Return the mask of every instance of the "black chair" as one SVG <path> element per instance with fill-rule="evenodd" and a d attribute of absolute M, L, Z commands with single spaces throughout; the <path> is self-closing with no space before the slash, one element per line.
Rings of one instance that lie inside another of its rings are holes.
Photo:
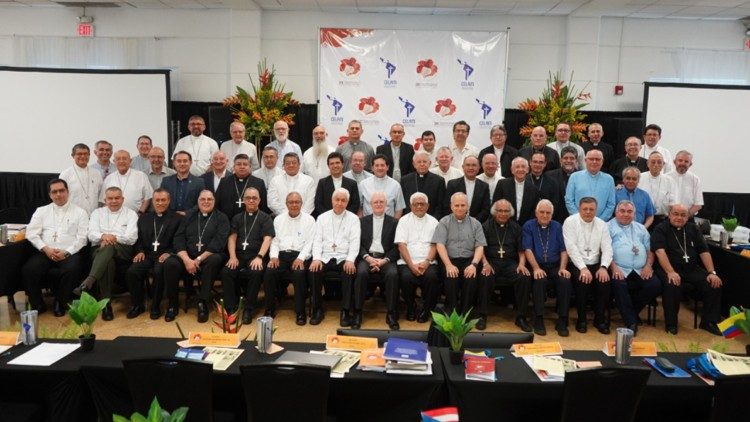
<path fill-rule="evenodd" d="M 212 379 L 213 369 L 212 364 L 205 362 L 173 358 L 145 358 L 122 361 L 135 411 L 146 414 L 154 397 L 158 398 L 161 407 L 171 412 L 177 408 L 185 406 L 189 408 L 186 421 L 212 421 Z"/>
<path fill-rule="evenodd" d="M 410 330 L 390 330 L 368 329 L 346 329 L 338 328 L 337 335 L 355 336 L 362 337 L 376 337 L 380 346 L 390 337 L 396 337 L 409 340 L 427 342 L 428 336 L 426 331 Z"/>
<path fill-rule="evenodd" d="M 322 366 L 299 365 L 273 362 L 240 366 L 241 378 L 248 417 L 252 422 L 274 422 L 301 421 L 320 422 L 326 420 L 329 389 L 330 369 Z"/>
<path fill-rule="evenodd" d="M 610 422 L 626 422 L 633 421 L 636 415 L 640 401 L 648 379 L 651 373 L 651 369 L 643 367 L 623 367 L 598 368 L 567 372 L 564 381 L 561 421 L 596 422 L 603 420 Z"/>
<path fill-rule="evenodd" d="M 711 420 L 713 422 L 722 422 L 729 421 L 733 422 L 743 418 L 747 413 L 746 404 L 744 401 L 750 388 L 750 376 L 729 376 L 716 379 L 714 389 L 714 396 Z"/>

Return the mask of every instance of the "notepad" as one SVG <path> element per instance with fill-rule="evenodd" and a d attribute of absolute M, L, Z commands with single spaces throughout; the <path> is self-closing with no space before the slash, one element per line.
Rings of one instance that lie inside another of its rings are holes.
<path fill-rule="evenodd" d="M 59 360 L 81 347 L 79 343 L 42 343 L 29 351 L 8 362 L 8 364 L 13 365 L 46 366 L 50 366 Z"/>

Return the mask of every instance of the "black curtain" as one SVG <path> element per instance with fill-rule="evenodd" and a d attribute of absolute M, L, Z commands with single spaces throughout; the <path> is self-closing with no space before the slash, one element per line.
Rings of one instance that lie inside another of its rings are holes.
<path fill-rule="evenodd" d="M 27 173 L 20 173 L 0 172 L 0 210 L 5 210 L 11 208 L 19 208 L 26 217 L 26 221 L 13 221 L 13 223 L 27 223 L 33 213 L 38 207 L 49 203 L 50 201 L 47 189 L 47 183 L 58 176 L 55 174 Z"/>

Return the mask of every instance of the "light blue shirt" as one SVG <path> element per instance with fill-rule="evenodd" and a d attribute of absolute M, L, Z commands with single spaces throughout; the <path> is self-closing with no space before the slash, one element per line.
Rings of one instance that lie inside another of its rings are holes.
<path fill-rule="evenodd" d="M 624 187 L 616 191 L 615 199 L 617 204 L 618 203 L 623 200 L 629 200 L 635 204 L 635 220 L 644 225 L 646 218 L 655 215 L 655 208 L 650 196 L 647 192 L 637 187 L 634 191 L 629 191 Z"/>
<path fill-rule="evenodd" d="M 616 265 L 620 267 L 626 277 L 633 271 L 640 275 L 642 269 L 646 264 L 648 255 L 650 248 L 650 236 L 645 226 L 635 221 L 626 226 L 621 226 L 614 218 L 607 223 L 610 236 L 612 241 L 613 255 L 613 260 Z"/>
<path fill-rule="evenodd" d="M 574 173 L 570 176 L 566 190 L 565 197 L 565 204 L 568 211 L 571 215 L 577 214 L 579 201 L 585 197 L 592 197 L 596 199 L 597 203 L 597 211 L 596 216 L 605 221 L 609 221 L 612 216 L 615 208 L 615 192 L 614 179 L 610 175 L 600 171 L 594 176 L 586 170 L 582 170 Z"/>

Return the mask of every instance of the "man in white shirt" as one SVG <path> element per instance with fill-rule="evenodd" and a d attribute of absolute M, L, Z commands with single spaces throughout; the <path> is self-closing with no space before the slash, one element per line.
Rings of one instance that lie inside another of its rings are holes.
<path fill-rule="evenodd" d="M 583 169 L 585 152 L 581 146 L 575 143 L 570 142 L 571 128 L 568 123 L 560 123 L 556 126 L 555 135 L 555 142 L 550 142 L 547 146 L 558 152 L 558 156 L 561 156 L 562 149 L 569 145 L 575 148 L 578 154 L 578 167 Z"/>
<path fill-rule="evenodd" d="M 92 167 L 99 171 L 103 181 L 114 169 L 110 160 L 113 152 L 112 144 L 105 140 L 100 140 L 95 143 L 94 152 L 97 158 Z"/>
<path fill-rule="evenodd" d="M 320 125 L 314 128 L 312 133 L 313 139 L 312 145 L 303 155 L 303 161 L 304 173 L 310 176 L 317 186 L 319 180 L 329 175 L 327 160 L 329 154 L 334 152 L 336 149 L 327 144 L 327 134 L 326 129 Z"/>
<path fill-rule="evenodd" d="M 211 138 L 203 134 L 206 128 L 204 119 L 200 116 L 194 115 L 189 118 L 188 127 L 190 134 L 180 139 L 175 146 L 174 152 L 184 151 L 189 152 L 193 160 L 190 172 L 194 175 L 201 176 L 208 170 L 213 152 L 220 150 L 218 144 Z"/>
<path fill-rule="evenodd" d="M 302 211 L 308 214 L 312 214 L 314 207 L 314 202 L 316 189 L 316 185 L 311 177 L 300 172 L 300 158 L 296 153 L 290 152 L 285 155 L 283 159 L 284 164 L 283 167 L 284 173 L 273 178 L 268 189 L 268 206 L 275 215 L 280 215 L 286 211 L 285 198 L 289 192 L 297 192 L 302 196 L 303 202 Z"/>
<path fill-rule="evenodd" d="M 352 169 L 342 174 L 343 176 L 351 179 L 358 183 L 360 183 L 366 179 L 372 177 L 372 173 L 365 170 L 365 164 L 367 155 L 361 151 L 356 151 L 351 154 L 349 161 Z M 341 155 L 343 156 L 346 162 L 346 156 Z M 337 152 L 341 153 L 337 148 Z"/>
<path fill-rule="evenodd" d="M 283 174 L 283 170 L 279 167 L 277 167 L 278 155 L 278 151 L 273 147 L 269 145 L 264 148 L 262 152 L 262 167 L 252 172 L 252 175 L 259 178 L 263 181 L 266 188 L 270 188 L 270 182 L 275 176 Z"/>
<path fill-rule="evenodd" d="M 667 173 L 673 170 L 672 167 L 672 156 L 669 150 L 658 144 L 661 138 L 662 128 L 655 124 L 650 124 L 645 127 L 643 138 L 644 138 L 644 143 L 641 148 L 640 152 L 640 156 L 646 159 L 649 157 L 652 152 L 657 152 L 661 153 L 664 161 L 663 173 Z"/>
<path fill-rule="evenodd" d="M 298 144 L 289 139 L 288 140 L 289 126 L 285 121 L 278 121 L 274 123 L 273 129 L 275 140 L 269 143 L 268 145 L 276 149 L 279 157 L 283 158 L 290 152 L 296 153 L 298 157 L 302 157 L 302 151 Z M 277 162 L 276 167 L 282 167 L 283 163 Z"/>
<path fill-rule="evenodd" d="M 388 169 L 387 159 L 384 155 L 378 154 L 373 159 L 372 165 L 373 177 L 366 179 L 358 185 L 362 209 L 361 215 L 366 216 L 373 213 L 370 201 L 373 193 L 378 192 L 384 192 L 387 200 L 386 214 L 398 219 L 402 214 L 405 204 L 400 184 L 387 175 Z"/>
<path fill-rule="evenodd" d="M 476 177 L 488 184 L 490 189 L 490 198 L 492 198 L 498 181 L 504 178 L 503 177 L 498 170 L 498 160 L 496 155 L 492 153 L 487 153 L 482 158 L 481 167 L 484 171 Z"/>
<path fill-rule="evenodd" d="M 286 211 L 275 218 L 273 223 L 275 236 L 272 240 L 269 253 L 270 259 L 264 275 L 264 289 L 266 293 L 266 310 L 275 313 L 277 295 L 280 289 L 285 290 L 289 279 L 293 281 L 294 293 L 295 323 L 300 326 L 307 324 L 307 316 L 305 312 L 305 302 L 307 294 L 306 271 L 309 266 L 315 229 L 315 221 L 312 216 L 302 211 L 303 201 L 301 195 L 296 192 L 289 192 L 286 197 Z"/>
<path fill-rule="evenodd" d="M 339 274 L 342 285 L 352 282 L 356 272 L 355 260 L 359 251 L 361 230 L 359 220 L 356 215 L 346 210 L 349 199 L 349 192 L 343 188 L 339 188 L 334 191 L 332 198 L 333 208 L 319 216 L 316 223 L 312 252 L 312 262 L 309 268 L 310 273 L 309 278 L 311 286 L 311 300 L 312 316 L 310 320 L 310 325 L 318 325 L 324 318 L 325 314 L 322 303 L 322 285 L 326 273 L 331 272 Z"/>
<path fill-rule="evenodd" d="M 88 165 L 90 157 L 90 151 L 87 145 L 80 143 L 73 147 L 71 156 L 73 157 L 74 165 L 60 173 L 59 178 L 65 180 L 69 189 L 70 201 L 83 209 L 89 214 L 98 207 L 98 202 L 102 181 L 101 174 L 95 169 Z"/>
<path fill-rule="evenodd" d="M 463 172 L 454 166 L 453 165 L 454 158 L 450 148 L 443 146 L 438 149 L 437 156 L 437 160 L 438 166 L 430 168 L 430 172 L 431 172 L 444 178 L 446 188 L 449 181 L 463 177 Z"/>
<path fill-rule="evenodd" d="M 681 150 L 676 155 L 674 161 L 674 169 L 666 174 L 674 183 L 675 203 L 686 205 L 690 218 L 694 217 L 701 209 L 704 204 L 702 188 L 700 178 L 692 172 L 688 171 L 692 164 L 692 154 L 685 150 Z"/>
<path fill-rule="evenodd" d="M 584 197 L 579 202 L 578 214 L 572 215 L 566 219 L 563 225 L 563 234 L 566 250 L 572 264 L 571 274 L 576 294 L 576 304 L 578 312 L 578 320 L 576 324 L 576 331 L 583 333 L 587 332 L 586 311 L 586 304 L 589 293 L 595 289 L 595 314 L 594 323 L 598 331 L 603 334 L 609 334 L 609 322 L 605 316 L 605 309 L 609 305 L 611 288 L 608 270 L 613 258 L 612 244 L 607 224 L 596 216 L 597 203 L 593 197 Z"/>
<path fill-rule="evenodd" d="M 58 317 L 65 315 L 66 306 L 70 301 L 73 287 L 80 278 L 80 270 L 82 259 L 79 252 L 87 243 L 88 213 L 70 201 L 67 183 L 62 179 L 54 179 L 48 183 L 48 193 L 52 203 L 38 208 L 34 213 L 26 229 L 26 238 L 38 251 L 34 252 L 22 268 L 24 285 L 31 307 L 41 313 L 45 312 L 47 308 L 44 302 L 41 291 L 41 282 L 52 267 L 60 269 L 61 277 L 55 289 L 54 315 Z"/>
<path fill-rule="evenodd" d="M 436 258 L 436 247 L 431 241 L 438 222 L 433 216 L 427 213 L 429 202 L 428 196 L 421 192 L 416 192 L 410 196 L 411 212 L 405 215 L 399 220 L 396 230 L 394 241 L 398 246 L 401 258 L 397 261 L 401 284 L 401 289 L 407 308 L 406 317 L 407 321 L 427 322 L 437 302 L 441 289 Z M 422 290 L 423 304 L 418 310 L 415 299 L 417 286 Z"/>
<path fill-rule="evenodd" d="M 164 165 L 166 156 L 164 150 L 159 147 L 153 147 L 149 152 L 150 169 L 146 173 L 149 181 L 153 189 L 155 190 L 161 186 L 163 178 L 177 173 L 175 170 Z"/>
<path fill-rule="evenodd" d="M 452 167 L 461 168 L 464 158 L 470 155 L 479 156 L 479 149 L 473 145 L 469 144 L 467 141 L 470 131 L 470 127 L 468 123 L 462 120 L 453 124 L 453 142 L 450 148 L 452 156 Z"/>
<path fill-rule="evenodd" d="M 148 209 L 153 192 L 153 189 L 148 178 L 145 173 L 130 168 L 130 164 L 131 160 L 128 151 L 120 150 L 114 154 L 117 171 L 111 174 L 104 181 L 101 189 L 100 202 L 105 203 L 105 191 L 111 187 L 117 187 L 121 189 L 125 199 L 124 206 L 140 214 L 145 213 Z"/>
<path fill-rule="evenodd" d="M 147 174 L 150 170 L 151 166 L 149 158 L 149 151 L 152 149 L 153 145 L 152 139 L 148 135 L 143 135 L 138 138 L 136 146 L 138 153 L 131 161 L 130 168 L 134 169 L 139 170 Z"/>
<path fill-rule="evenodd" d="M 138 234 L 138 215 L 132 210 L 124 206 L 124 199 L 122 189 L 113 186 L 105 189 L 105 206 L 97 209 L 92 212 L 89 224 L 88 237 L 92 244 L 92 261 L 91 270 L 80 286 L 73 290 L 74 294 L 79 295 L 84 291 L 90 290 L 94 284 L 98 282 L 101 298 L 111 298 L 115 274 L 114 259 L 131 262 L 133 255 L 133 246 L 137 240 Z M 109 321 L 115 318 L 109 301 L 101 314 L 102 320 Z"/>
<path fill-rule="evenodd" d="M 651 227 L 655 227 L 666 219 L 669 212 L 669 208 L 676 203 L 675 197 L 676 191 L 674 185 L 673 179 L 661 173 L 665 163 L 662 155 L 658 152 L 652 152 L 649 156 L 647 162 L 649 172 L 643 172 L 638 184 L 638 188 L 642 189 L 648 193 L 654 205 L 655 209 L 654 221 Z"/>
<path fill-rule="evenodd" d="M 242 153 L 250 156 L 251 166 L 253 171 L 260 168 L 260 164 L 258 158 L 256 146 L 246 140 L 246 129 L 243 123 L 235 121 L 230 124 L 230 131 L 231 139 L 226 141 L 221 144 L 220 149 L 225 155 L 225 160 L 233 161 L 235 156 Z M 212 158 L 212 166 L 213 164 L 213 156 Z"/>
<path fill-rule="evenodd" d="M 431 163 L 431 167 L 438 167 L 437 158 L 437 154 L 438 148 L 436 148 L 436 140 L 434 132 L 427 130 L 422 133 L 420 141 L 421 145 L 417 151 L 423 151 L 427 153 L 429 157 Z"/>

